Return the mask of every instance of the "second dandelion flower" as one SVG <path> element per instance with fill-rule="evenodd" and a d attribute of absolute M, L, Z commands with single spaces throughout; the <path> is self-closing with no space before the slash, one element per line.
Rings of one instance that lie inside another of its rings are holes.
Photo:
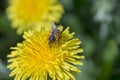
<path fill-rule="evenodd" d="M 31 29 L 35 29 L 35 26 L 33 28 L 33 25 L 42 25 L 42 26 L 47 25 L 45 24 L 55 21 L 53 22 L 58 22 L 60 19 L 62 15 L 62 14 L 64 11 L 62 6 L 58 0 L 9 0 L 9 5 L 7 9 L 7 13 L 8 17 L 11 21 L 12 22 L 12 26 L 13 28 L 17 28 L 17 33 L 20 34 L 27 30 Z M 40 26 L 36 26 L 38 27 Z"/>

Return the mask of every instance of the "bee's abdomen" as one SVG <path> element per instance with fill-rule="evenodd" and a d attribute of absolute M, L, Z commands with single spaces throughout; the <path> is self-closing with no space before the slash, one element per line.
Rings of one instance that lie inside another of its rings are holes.
<path fill-rule="evenodd" d="M 54 36 L 50 36 L 49 39 L 50 43 L 53 43 L 56 39 L 56 37 Z"/>

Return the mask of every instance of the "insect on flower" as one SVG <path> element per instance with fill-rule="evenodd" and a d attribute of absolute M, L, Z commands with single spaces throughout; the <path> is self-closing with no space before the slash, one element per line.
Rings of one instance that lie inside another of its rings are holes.
<path fill-rule="evenodd" d="M 53 22 L 51 25 L 51 29 L 49 39 L 49 44 L 54 43 L 52 42 L 56 41 L 57 36 L 60 34 L 60 25 L 56 27 L 56 26 Z"/>
<path fill-rule="evenodd" d="M 78 38 L 74 37 L 74 32 L 71 32 L 71 34 L 68 26 L 65 30 L 64 27 L 65 26 L 56 27 L 53 22 L 52 26 L 50 25 L 43 26 L 43 28 L 39 30 L 34 31 L 30 30 L 24 33 L 24 40 L 22 43 L 18 43 L 16 47 L 11 47 L 12 51 L 10 52 L 12 53 L 7 55 L 9 64 L 7 67 L 7 68 L 11 70 L 10 74 L 9 75 L 11 78 L 13 75 L 14 79 L 12 80 L 49 80 L 47 79 L 54 80 L 76 80 L 74 76 L 74 75 L 82 71 L 76 66 L 81 66 L 84 64 L 79 60 L 84 59 L 84 56 L 78 54 L 84 51 L 83 50 L 80 46 L 81 42 Z M 51 44 L 48 43 L 51 42 Z M 49 36 L 46 36 L 47 35 Z"/>

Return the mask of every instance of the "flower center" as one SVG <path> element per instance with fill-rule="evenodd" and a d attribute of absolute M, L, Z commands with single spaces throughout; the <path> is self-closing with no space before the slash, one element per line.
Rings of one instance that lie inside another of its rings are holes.
<path fill-rule="evenodd" d="M 47 10 L 48 10 L 49 6 L 49 1 L 47 0 L 19 0 L 18 5 L 16 8 L 16 10 L 18 14 L 19 18 L 20 18 L 27 22 L 28 21 L 36 21 L 40 20 L 41 17 L 42 19 L 43 15 L 43 13 L 44 15 Z"/>

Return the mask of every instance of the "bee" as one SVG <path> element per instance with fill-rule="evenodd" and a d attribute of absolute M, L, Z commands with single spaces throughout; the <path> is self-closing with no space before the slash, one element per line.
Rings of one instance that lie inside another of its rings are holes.
<path fill-rule="evenodd" d="M 60 34 L 60 25 L 56 27 L 56 26 L 53 22 L 51 25 L 51 29 L 49 39 L 49 44 L 50 44 L 56 41 L 57 36 Z"/>

